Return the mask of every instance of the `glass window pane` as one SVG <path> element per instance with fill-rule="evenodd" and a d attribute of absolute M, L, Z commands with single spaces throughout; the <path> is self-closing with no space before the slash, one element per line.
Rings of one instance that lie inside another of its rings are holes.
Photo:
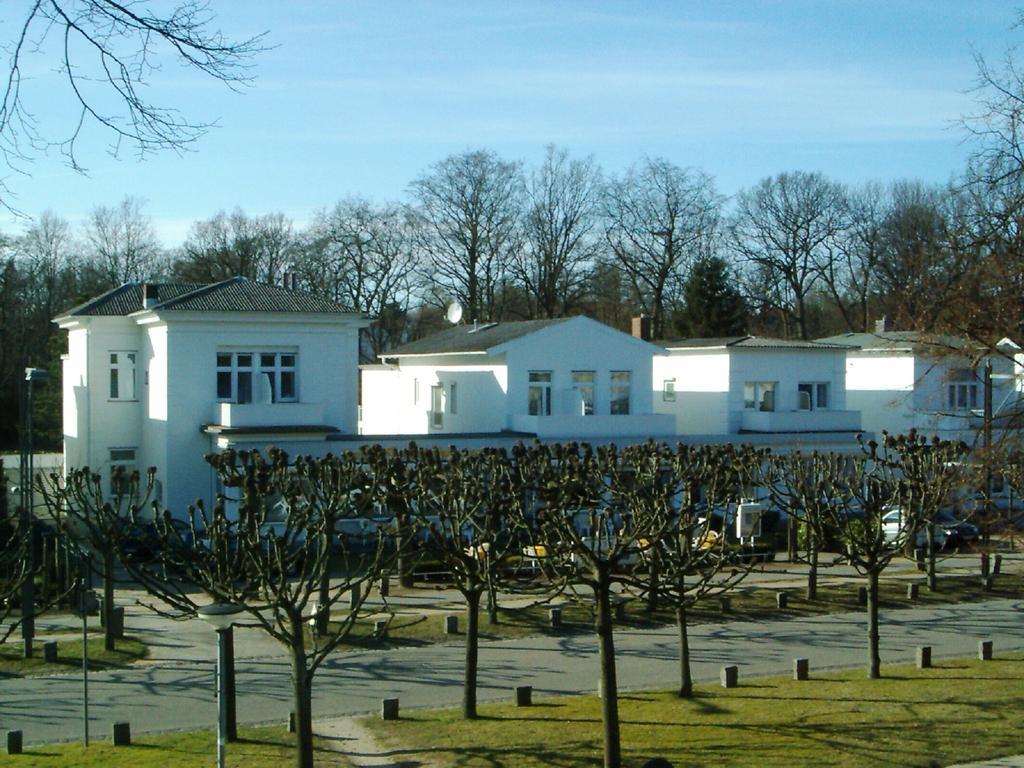
<path fill-rule="evenodd" d="M 230 400 L 232 396 L 231 377 L 230 372 L 217 372 L 217 398 L 220 400 Z"/>
<path fill-rule="evenodd" d="M 551 382 L 551 371 L 529 371 L 529 382 Z"/>
<path fill-rule="evenodd" d="M 249 372 L 239 372 L 237 383 L 238 387 L 237 398 L 237 403 L 248 403 L 252 401 L 252 374 Z"/>
<path fill-rule="evenodd" d="M 295 367 L 295 355 L 291 354 L 281 355 L 281 367 Z"/>
<path fill-rule="evenodd" d="M 110 399 L 119 399 L 119 393 L 118 368 L 110 368 Z"/>
<path fill-rule="evenodd" d="M 250 368 L 252 365 L 252 354 L 237 354 L 237 364 L 239 368 Z"/>
<path fill-rule="evenodd" d="M 296 395 L 295 386 L 295 372 L 286 371 L 281 373 L 280 377 L 281 385 L 280 387 L 281 391 L 280 396 L 282 400 L 288 400 L 295 399 Z"/>
<path fill-rule="evenodd" d="M 110 356 L 110 363 L 115 366 L 118 362 L 118 354 L 116 353 L 111 353 Z"/>
<path fill-rule="evenodd" d="M 744 408 L 748 409 L 752 409 L 756 407 L 755 383 L 749 382 L 744 384 Z"/>
<path fill-rule="evenodd" d="M 276 355 L 272 354 L 267 354 L 265 353 L 260 355 L 260 364 L 262 368 L 274 368 L 276 361 Z"/>
<path fill-rule="evenodd" d="M 218 367 L 223 367 L 230 368 L 232 361 L 232 355 L 229 353 L 218 353 L 216 357 Z"/>

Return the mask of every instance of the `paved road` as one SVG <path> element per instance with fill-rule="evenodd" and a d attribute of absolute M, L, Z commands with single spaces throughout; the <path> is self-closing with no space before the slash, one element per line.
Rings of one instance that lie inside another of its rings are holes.
<path fill-rule="evenodd" d="M 789 672 L 794 657 L 809 657 L 813 669 L 856 666 L 866 658 L 863 614 L 842 614 L 801 619 L 697 626 L 690 632 L 697 680 L 716 680 L 721 664 L 739 664 L 741 677 Z M 377 710 L 382 697 L 399 696 L 403 707 L 457 706 L 461 696 L 462 646 L 458 643 L 427 648 L 339 654 L 317 672 L 313 715 L 318 718 L 366 713 Z M 91 733 L 108 735 L 112 721 L 129 719 L 133 732 L 209 727 L 216 721 L 212 664 L 206 660 L 168 661 L 125 670 L 90 675 Z M 997 651 L 1024 649 L 1024 600 L 1003 600 L 981 603 L 895 611 L 882 614 L 882 663 L 912 662 L 914 646 L 930 644 L 936 657 L 975 655 L 979 638 L 993 638 Z M 595 691 L 597 676 L 596 644 L 590 635 L 487 642 L 481 646 L 480 700 L 508 699 L 514 685 L 533 685 L 537 695 Z M 0 680 L 0 729 L 21 728 L 28 744 L 81 738 L 82 691 L 79 675 Z M 677 645 L 673 628 L 619 632 L 616 637 L 620 684 L 625 688 L 665 687 L 677 679 Z M 290 708 L 289 672 L 285 660 L 276 655 L 238 662 L 239 719 L 245 722 L 284 721 Z"/>

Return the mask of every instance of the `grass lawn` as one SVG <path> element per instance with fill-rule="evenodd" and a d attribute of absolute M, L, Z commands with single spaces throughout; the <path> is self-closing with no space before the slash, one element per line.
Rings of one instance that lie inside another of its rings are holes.
<path fill-rule="evenodd" d="M 1008 655 L 994 661 L 948 660 L 927 671 L 904 666 L 883 668 L 883 680 L 866 680 L 863 670 L 823 673 L 801 683 L 784 678 L 750 680 L 729 691 L 716 685 L 698 686 L 696 698 L 685 702 L 671 693 L 635 693 L 619 696 L 624 766 L 637 768 L 654 756 L 666 757 L 673 766 L 847 766 L 859 768 L 942 765 L 1024 752 L 1020 723 L 1024 710 L 1024 654 Z M 478 721 L 463 721 L 456 710 L 404 712 L 400 721 L 365 720 L 366 724 L 397 761 L 469 768 L 578 768 L 602 764 L 600 700 L 582 696 L 540 700 L 531 708 L 484 704 Z"/>
<path fill-rule="evenodd" d="M 216 736 L 213 730 L 134 737 L 130 747 L 113 747 L 109 741 L 94 741 L 87 750 L 82 744 L 51 745 L 29 748 L 20 756 L 0 756 L 0 765 L 38 768 L 191 768 L 195 766 L 212 765 L 216 762 Z M 239 741 L 226 745 L 226 765 L 241 768 L 273 768 L 294 763 L 294 736 L 279 728 L 239 728 Z M 315 765 L 327 768 L 350 768 L 351 764 L 339 753 L 330 751 L 318 743 L 315 747 Z"/>
<path fill-rule="evenodd" d="M 707 599 L 688 613 L 691 624 L 754 621 L 785 616 L 797 617 L 818 614 L 866 610 L 857 603 L 857 583 L 828 584 L 827 572 L 822 574 L 816 601 L 805 600 L 804 589 L 789 589 L 788 608 L 780 611 L 776 606 L 776 589 L 742 584 L 731 593 L 731 612 L 723 615 L 717 599 Z M 593 631 L 593 614 L 587 605 L 559 598 L 549 604 L 512 610 L 500 609 L 498 624 L 489 624 L 485 611 L 481 611 L 480 628 L 482 640 L 508 639 L 543 634 L 561 634 Z M 921 582 L 918 599 L 912 601 L 906 598 L 907 581 L 902 579 L 883 580 L 881 586 L 881 611 L 886 610 L 1002 598 L 1019 598 L 1024 590 L 1024 574 L 1005 574 L 995 578 L 992 592 L 984 591 L 977 576 L 940 576 L 937 591 L 929 592 Z M 343 648 L 379 648 L 424 645 L 461 639 L 444 633 L 444 616 L 436 613 L 424 615 L 404 612 L 394 616 L 385 639 L 374 636 L 373 621 L 358 622 Z M 666 606 L 650 614 L 641 600 L 633 599 L 626 602 L 624 620 L 617 623 L 622 628 L 648 628 L 675 623 L 674 610 Z M 562 605 L 562 630 L 552 630 L 549 625 L 548 611 L 551 605 Z M 451 613 L 459 616 L 461 631 L 466 627 L 462 605 L 453 607 Z M 429 594 L 430 588 L 420 588 L 416 592 Z"/>
<path fill-rule="evenodd" d="M 44 663 L 42 645 L 47 636 L 37 636 L 33 658 L 25 659 L 21 657 L 22 645 L 19 638 L 12 638 L 0 646 L 0 676 L 32 676 L 68 673 L 82 670 L 82 648 L 81 639 L 67 639 L 58 641 L 58 660 L 54 663 Z M 88 646 L 89 670 L 99 670 L 121 668 L 145 657 L 148 652 L 146 645 L 131 637 L 116 640 L 116 648 L 113 652 L 104 651 L 103 637 L 90 634 Z"/>

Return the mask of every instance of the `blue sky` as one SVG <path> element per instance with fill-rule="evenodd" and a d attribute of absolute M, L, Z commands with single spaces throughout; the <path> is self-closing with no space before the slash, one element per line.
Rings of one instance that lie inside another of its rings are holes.
<path fill-rule="evenodd" d="M 221 28 L 236 37 L 266 31 L 272 48 L 256 58 L 253 85 L 237 94 L 171 66 L 163 70 L 150 88 L 159 102 L 179 107 L 195 120 L 217 120 L 218 126 L 181 157 L 169 153 L 140 163 L 127 151 L 119 161 L 108 156 L 105 137 L 89 132 L 79 150 L 90 175 L 81 176 L 63 166 L 57 154 L 35 160 L 26 176 L 8 176 L 16 207 L 32 216 L 49 208 L 77 223 L 96 205 L 117 203 L 125 194 L 140 196 L 166 245 L 179 244 L 191 222 L 237 206 L 254 215 L 280 210 L 302 224 L 316 210 L 350 194 L 381 200 L 404 199 L 407 184 L 447 154 L 484 146 L 507 158 L 535 162 L 550 142 L 593 157 L 610 173 L 619 173 L 643 155 L 662 156 L 682 166 L 698 166 L 714 176 L 725 195 L 782 170 L 817 170 L 848 183 L 909 177 L 942 182 L 960 170 L 967 152 L 955 120 L 972 109 L 973 50 L 995 59 L 1022 34 L 1011 29 L 1016 13 L 1011 2 L 989 0 L 758 2 L 559 2 L 291 0 L 211 0 Z M 55 122 L 63 118 L 57 78 L 38 62 L 30 74 L 36 113 Z M 15 232 L 24 225 L 0 215 L 0 231 Z M 9 39 L 12 26 L 0 11 L 0 36 Z"/>

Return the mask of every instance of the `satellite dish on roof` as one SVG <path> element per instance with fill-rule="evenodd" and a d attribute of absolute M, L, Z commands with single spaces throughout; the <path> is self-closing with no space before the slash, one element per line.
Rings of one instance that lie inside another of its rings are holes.
<path fill-rule="evenodd" d="M 463 306 L 457 301 L 453 301 L 448 307 L 446 313 L 446 318 L 451 324 L 455 325 L 459 323 L 463 315 Z"/>

